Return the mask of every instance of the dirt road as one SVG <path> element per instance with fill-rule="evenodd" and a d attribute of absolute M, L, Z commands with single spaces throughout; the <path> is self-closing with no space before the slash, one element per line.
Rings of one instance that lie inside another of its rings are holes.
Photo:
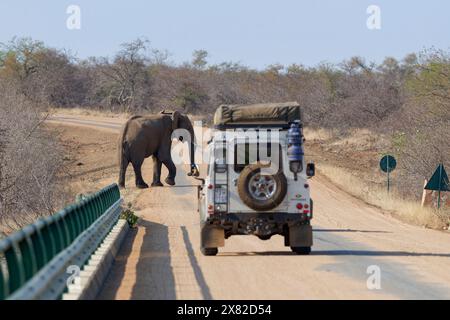
<path fill-rule="evenodd" d="M 277 236 L 265 242 L 251 236 L 238 236 L 228 239 L 217 257 L 203 257 L 199 250 L 199 221 L 196 209 L 196 181 L 186 176 L 186 168 L 178 167 L 177 187 L 152 188 L 143 191 L 135 190 L 133 180 L 129 179 L 127 192 L 136 192 L 135 205 L 141 218 L 138 228 L 129 233 L 99 297 L 101 299 L 346 299 L 450 299 L 450 233 L 430 230 L 405 224 L 343 192 L 330 183 L 323 177 L 315 177 L 310 184 L 315 204 L 313 224 L 315 230 L 313 251 L 310 256 L 297 256 L 284 247 L 282 237 Z M 120 126 L 120 121 L 76 119 L 68 117 L 57 120 L 67 124 L 115 130 Z M 368 271 L 381 273 L 380 289 L 367 288 Z M 151 161 L 147 161 L 144 170 L 144 178 L 151 180 Z M 115 157 L 115 150 L 111 150 L 111 155 Z"/>

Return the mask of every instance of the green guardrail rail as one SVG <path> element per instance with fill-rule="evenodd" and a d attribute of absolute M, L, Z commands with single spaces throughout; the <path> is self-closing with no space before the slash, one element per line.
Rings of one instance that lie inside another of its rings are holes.
<path fill-rule="evenodd" d="M 59 254 L 65 250 L 86 230 L 95 222 L 105 214 L 110 207 L 120 199 L 120 193 L 117 185 L 113 184 L 98 192 L 88 196 L 80 201 L 67 207 L 51 216 L 40 219 L 0 241 L 0 300 L 5 300 L 25 284 Z"/>

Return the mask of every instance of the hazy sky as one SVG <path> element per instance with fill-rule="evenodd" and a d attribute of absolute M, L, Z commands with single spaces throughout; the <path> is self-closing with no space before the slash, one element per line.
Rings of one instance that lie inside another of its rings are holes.
<path fill-rule="evenodd" d="M 160 1 L 128 0 L 124 1 L 88 0 L 41 0 L 37 1 L 13 0 L 2 0 L 0 4 L 0 42 L 6 42 L 14 36 L 28 36 L 41 40 L 53 47 L 69 49 L 79 57 L 98 56 L 111 56 L 117 51 L 120 43 L 140 37 L 146 37 L 155 48 L 168 50 L 171 54 L 171 60 L 177 63 L 190 60 L 193 49 L 206 49 L 210 54 L 210 62 L 235 61 L 256 68 L 263 68 L 272 63 L 315 65 L 323 61 L 336 62 L 358 55 L 379 63 L 386 55 L 401 58 L 408 53 L 432 46 L 443 49 L 450 48 L 450 0 L 409 1 L 403 0 L 275 0 L 168 0 Z M 81 30 L 69 30 L 66 26 L 66 21 L 69 16 L 66 12 L 68 5 L 78 5 L 81 10 Z M 381 10 L 381 30 L 369 30 L 366 24 L 369 15 L 366 11 L 369 5 L 377 5 Z"/>

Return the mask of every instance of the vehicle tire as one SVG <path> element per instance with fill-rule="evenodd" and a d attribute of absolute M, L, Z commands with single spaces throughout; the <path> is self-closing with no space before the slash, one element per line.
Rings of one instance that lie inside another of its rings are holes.
<path fill-rule="evenodd" d="M 201 251 L 203 255 L 208 256 L 214 256 L 218 254 L 218 248 L 201 248 Z"/>
<path fill-rule="evenodd" d="M 250 208 L 259 211 L 267 211 L 276 208 L 285 198 L 287 191 L 287 182 L 286 178 L 281 170 L 277 173 L 273 175 L 261 175 L 261 168 L 267 167 L 266 165 L 260 164 L 253 164 L 245 167 L 240 174 L 237 184 L 238 193 L 242 201 Z"/>
<path fill-rule="evenodd" d="M 264 241 L 269 240 L 271 239 L 272 235 L 261 235 L 257 237 L 259 238 L 259 239 Z"/>
<path fill-rule="evenodd" d="M 291 250 L 297 254 L 302 255 L 309 255 L 311 252 L 311 247 L 291 247 Z"/>

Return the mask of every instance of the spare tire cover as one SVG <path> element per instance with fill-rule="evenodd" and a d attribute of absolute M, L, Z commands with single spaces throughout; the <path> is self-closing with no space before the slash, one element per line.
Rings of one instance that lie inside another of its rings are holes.
<path fill-rule="evenodd" d="M 287 192 L 287 182 L 286 178 L 281 170 L 277 173 L 273 175 L 267 175 L 261 174 L 261 168 L 266 166 L 262 164 L 253 164 L 245 167 L 239 176 L 237 184 L 238 193 L 242 201 L 250 208 L 259 211 L 265 211 L 275 209 L 284 199 Z"/>

